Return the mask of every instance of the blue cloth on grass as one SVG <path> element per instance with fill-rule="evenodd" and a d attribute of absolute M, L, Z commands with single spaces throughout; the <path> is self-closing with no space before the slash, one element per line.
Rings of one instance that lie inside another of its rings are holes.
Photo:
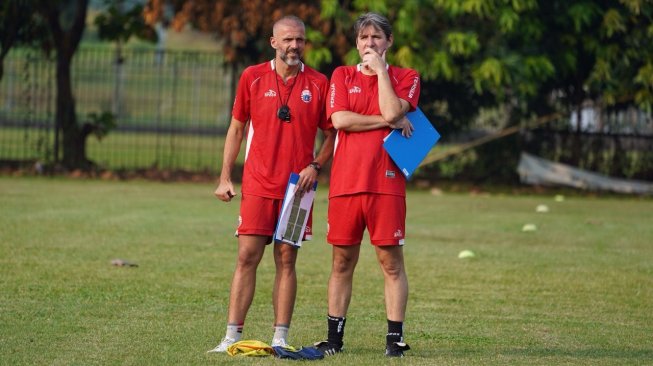
<path fill-rule="evenodd" d="M 276 357 L 283 359 L 304 360 L 314 360 L 323 359 L 324 355 L 317 350 L 316 348 L 312 347 L 303 347 L 298 350 L 291 348 L 287 348 L 276 346 L 272 347 Z"/>

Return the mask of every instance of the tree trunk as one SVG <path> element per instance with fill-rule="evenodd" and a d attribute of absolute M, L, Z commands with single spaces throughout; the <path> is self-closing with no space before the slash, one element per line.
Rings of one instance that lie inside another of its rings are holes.
<path fill-rule="evenodd" d="M 88 163 L 85 152 L 85 141 L 80 139 L 81 135 L 80 127 L 77 122 L 75 104 L 72 87 L 71 74 L 71 70 L 72 54 L 65 54 L 61 50 L 57 53 L 56 84 L 57 82 L 56 112 L 55 116 L 56 124 L 62 133 L 63 137 L 63 157 L 61 162 L 63 166 L 69 169 L 81 168 L 83 169 L 88 167 Z"/>
<path fill-rule="evenodd" d="M 45 18 L 52 35 L 54 45 L 56 49 L 56 79 L 57 87 L 55 121 L 56 131 L 61 131 L 63 138 L 63 156 L 61 162 L 66 169 L 87 169 L 90 165 L 85 152 L 86 139 L 77 122 L 74 96 L 73 96 L 71 67 L 73 57 L 81 40 L 85 27 L 85 22 L 89 0 L 62 0 L 58 1 L 42 0 L 38 2 L 39 10 Z M 55 159 L 59 158 L 58 146 L 55 141 Z"/>

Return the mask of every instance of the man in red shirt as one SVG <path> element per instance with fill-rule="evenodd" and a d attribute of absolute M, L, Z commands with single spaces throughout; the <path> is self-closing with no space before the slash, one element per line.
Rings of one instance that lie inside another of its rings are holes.
<path fill-rule="evenodd" d="M 362 62 L 355 66 L 341 66 L 333 72 L 327 104 L 327 114 L 338 131 L 331 172 L 329 199 L 327 240 L 332 246 L 333 254 L 331 275 L 328 286 L 328 339 L 315 345 L 323 354 L 332 355 L 342 351 L 345 319 L 351 297 L 353 275 L 359 256 L 363 233 L 366 227 L 384 275 L 385 302 L 388 324 L 386 339 L 386 356 L 402 357 L 409 348 L 403 341 L 403 328 L 408 292 L 408 285 L 404 264 L 402 247 L 404 243 L 406 210 L 405 195 L 406 179 L 382 147 L 383 139 L 393 128 L 400 129 L 405 136 L 411 136 L 413 127 L 404 115 L 417 107 L 420 90 L 419 76 L 415 70 L 388 65 L 385 60 L 386 53 L 393 43 L 392 29 L 388 20 L 379 14 L 369 13 L 360 16 L 354 26 L 357 48 Z"/>
<path fill-rule="evenodd" d="M 209 352 L 225 352 L 228 347 L 240 339 L 246 316 L 253 299 L 256 281 L 256 271 L 267 244 L 271 243 L 288 181 L 291 172 L 299 173 L 298 190 L 307 191 L 316 181 L 322 165 L 331 157 L 335 138 L 335 131 L 326 117 L 325 108 L 329 80 L 323 75 L 303 64 L 301 60 L 305 46 L 305 26 L 298 17 L 286 16 L 275 22 L 270 43 L 276 54 L 273 60 L 246 68 L 240 77 L 232 113 L 232 119 L 226 136 L 222 170 L 214 196 L 228 203 L 237 193 L 232 183 L 231 175 L 247 127 L 247 141 L 242 186 L 242 194 L 238 230 L 238 258 L 231 285 L 226 334 L 221 343 Z M 276 242 L 273 249 L 276 268 L 273 295 L 275 322 L 272 346 L 285 346 L 295 301 L 297 282 L 295 269 L 297 247 Z M 319 153 L 315 157 L 314 147 L 318 127 L 322 130 L 325 138 Z M 306 240 L 311 238 L 310 217 L 305 233 Z"/>

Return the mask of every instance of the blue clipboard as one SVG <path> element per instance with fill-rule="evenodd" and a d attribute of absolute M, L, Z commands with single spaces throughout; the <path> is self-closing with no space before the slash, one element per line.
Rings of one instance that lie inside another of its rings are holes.
<path fill-rule="evenodd" d="M 440 135 L 419 107 L 415 111 L 407 113 L 406 116 L 414 126 L 414 130 L 412 135 L 409 139 L 401 135 L 401 130 L 394 130 L 384 138 L 383 146 L 397 166 L 407 179 L 410 179 L 416 169 L 440 138 Z"/>

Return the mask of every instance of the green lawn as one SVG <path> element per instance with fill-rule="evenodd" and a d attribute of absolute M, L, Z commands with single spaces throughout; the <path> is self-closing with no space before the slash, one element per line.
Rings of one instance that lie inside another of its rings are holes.
<path fill-rule="evenodd" d="M 355 277 L 354 295 L 348 316 L 345 353 L 317 363 L 324 365 L 377 365 L 386 363 L 412 365 L 615 365 L 652 363 L 653 305 L 653 203 L 652 199 L 571 197 L 556 203 L 551 196 L 524 196 L 452 194 L 432 195 L 427 191 L 411 191 L 408 197 L 408 235 L 405 250 L 411 291 L 405 332 L 412 349 L 403 360 L 386 360 L 383 354 L 385 327 L 381 274 L 369 243 L 365 243 Z M 0 176 L 0 365 L 152 365 L 291 364 L 270 358 L 246 359 L 204 353 L 216 345 L 224 331 L 229 286 L 237 242 L 232 236 L 237 221 L 238 201 L 226 204 L 212 197 L 212 184 L 101 181 L 52 178 L 19 178 Z M 320 186 L 315 211 L 315 240 L 302 247 L 298 263 L 299 291 L 290 337 L 292 345 L 305 345 L 325 337 L 326 284 L 330 268 L 330 247 L 325 242 L 326 188 Z M 259 269 L 257 293 L 246 323 L 245 338 L 269 342 L 272 334 L 271 286 L 274 267 L 268 250 Z M 109 264 L 116 257 L 139 263 L 137 268 L 121 268 Z M 474 259 L 457 259 L 458 253 L 465 248 L 477 253 Z M 537 224 L 537 232 L 521 232 L 525 223 Z M 549 205 L 549 213 L 535 213 L 537 204 Z"/>
<path fill-rule="evenodd" d="M 101 168 L 105 169 L 116 170 L 124 169 L 128 170 L 155 167 L 172 170 L 178 169 L 198 172 L 203 171 L 216 172 L 220 169 L 224 147 L 224 135 L 201 135 L 158 133 L 141 133 L 113 131 L 101 140 L 91 136 L 87 139 L 87 156 Z M 31 160 L 50 161 L 53 151 L 54 132 L 49 129 L 0 128 L 0 155 L 2 159 L 18 161 Z M 237 162 L 242 164 L 244 159 L 246 143 L 243 141 Z"/>

